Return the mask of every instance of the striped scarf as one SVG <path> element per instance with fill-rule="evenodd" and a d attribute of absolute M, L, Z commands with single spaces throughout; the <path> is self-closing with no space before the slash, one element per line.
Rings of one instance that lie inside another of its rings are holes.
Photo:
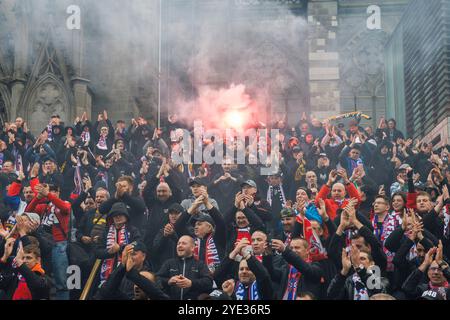
<path fill-rule="evenodd" d="M 286 237 L 285 242 L 284 240 L 284 245 L 287 247 L 289 247 L 292 239 L 292 233 L 290 232 L 284 232 L 284 233 Z"/>
<path fill-rule="evenodd" d="M 256 300 L 260 300 L 257 287 L 257 284 L 256 279 L 250 286 L 248 290 L 248 294 L 246 296 L 245 293 L 245 285 L 238 281 L 237 283 L 235 292 L 236 300 L 252 300 L 250 301 Z"/>
<path fill-rule="evenodd" d="M 447 300 L 446 288 L 447 290 L 449 287 L 448 281 L 445 281 L 442 286 L 436 286 L 432 285 L 431 280 L 428 284 L 428 285 L 430 289 L 434 289 L 438 291 L 444 298 L 444 300 Z"/>
<path fill-rule="evenodd" d="M 106 250 L 110 249 L 116 242 L 119 246 L 123 246 L 129 244 L 128 233 L 125 226 L 122 226 L 118 231 L 112 223 L 107 234 L 106 243 Z M 121 254 L 116 253 L 114 257 L 104 260 L 101 268 L 100 275 L 101 284 L 103 284 L 109 277 L 112 272 L 115 268 L 121 261 Z"/>
<path fill-rule="evenodd" d="M 213 273 L 220 263 L 220 259 L 218 253 L 218 251 L 215 244 L 214 239 L 212 234 L 211 234 L 207 237 L 206 242 L 206 246 L 205 261 L 204 261 L 208 267 L 209 270 Z M 195 243 L 194 253 L 194 257 L 197 261 L 198 260 L 200 259 L 199 255 L 201 243 L 201 239 L 200 238 L 196 238 Z"/>
<path fill-rule="evenodd" d="M 305 165 L 306 163 L 302 158 L 301 163 L 299 163 L 297 168 L 295 174 L 294 180 L 299 182 L 306 173 Z"/>
<path fill-rule="evenodd" d="M 386 240 L 389 236 L 401 223 L 401 216 L 395 212 L 390 212 L 392 213 L 387 214 L 382 223 L 381 229 L 378 225 L 379 218 L 377 214 L 374 214 L 372 218 L 372 225 L 374 229 L 374 233 L 378 240 L 380 240 L 383 245 L 383 250 L 387 257 L 387 267 L 386 271 L 390 272 L 394 272 L 394 266 L 393 261 L 395 253 L 391 252 L 385 248 L 384 244 Z"/>
<path fill-rule="evenodd" d="M 47 127 L 48 138 L 46 139 L 49 141 L 53 141 L 52 126 L 51 124 L 48 124 Z"/>
<path fill-rule="evenodd" d="M 23 163 L 21 154 L 20 154 L 18 149 L 14 146 L 13 149 L 13 153 L 12 151 L 14 158 L 15 156 L 15 170 L 18 172 L 23 171 Z"/>
<path fill-rule="evenodd" d="M 283 208 L 286 206 L 286 199 L 283 188 L 280 184 L 279 186 L 273 187 L 274 186 L 269 186 L 267 194 L 267 200 L 270 205 L 272 205 L 272 195 L 274 196 L 278 196 L 280 201 Z"/>
<path fill-rule="evenodd" d="M 444 237 L 449 240 L 450 236 L 450 205 L 446 204 L 443 209 L 444 223 Z"/>
<path fill-rule="evenodd" d="M 82 181 L 80 169 L 81 165 L 80 160 L 81 159 L 77 158 L 77 164 L 75 168 L 74 177 L 74 183 L 75 187 L 74 194 L 79 195 L 81 194 L 82 190 Z"/>
<path fill-rule="evenodd" d="M 89 143 L 90 141 L 90 132 L 88 131 L 83 131 L 81 134 L 81 140 L 85 143 Z"/>
<path fill-rule="evenodd" d="M 296 300 L 296 296 L 298 288 L 298 281 L 300 280 L 301 274 L 294 266 L 290 265 L 289 266 L 289 271 L 287 283 L 287 286 L 284 294 L 282 300 Z"/>
<path fill-rule="evenodd" d="M 357 273 L 355 272 L 352 277 L 352 279 L 354 286 L 354 295 L 353 300 L 358 300 L 356 301 L 363 300 L 369 300 L 369 295 L 368 291 L 366 287 Z"/>
<path fill-rule="evenodd" d="M 106 137 L 102 135 L 100 135 L 97 145 L 96 145 L 98 149 L 103 150 L 107 150 Z"/>

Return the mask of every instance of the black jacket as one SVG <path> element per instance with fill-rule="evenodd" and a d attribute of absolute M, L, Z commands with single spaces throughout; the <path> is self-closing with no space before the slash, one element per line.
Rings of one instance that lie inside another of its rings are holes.
<path fill-rule="evenodd" d="M 226 230 L 226 225 L 221 213 L 213 206 L 211 210 L 207 210 L 207 212 L 211 217 L 214 221 L 215 225 L 215 231 L 213 237 L 218 253 L 220 260 L 224 257 L 225 253 L 226 241 L 227 237 Z M 189 235 L 195 238 L 193 230 L 189 224 L 192 216 L 185 211 L 181 215 L 178 219 L 174 227 L 175 231 L 180 237 L 184 235 Z M 207 238 L 207 236 L 201 240 L 199 251 L 199 256 L 203 262 L 205 261 L 206 249 L 205 251 Z"/>
<path fill-rule="evenodd" d="M 327 291 L 328 299 L 333 300 L 354 300 L 354 283 L 352 279 L 353 273 L 348 276 L 343 276 L 340 271 L 334 278 L 331 282 L 329 286 Z M 369 297 L 375 294 L 382 293 L 388 293 L 389 287 L 389 281 L 385 278 L 381 277 L 379 289 L 370 289 L 366 287 Z M 358 273 L 363 284 L 364 283 L 370 283 L 369 277 L 371 275 L 367 273 L 366 269 L 361 269 Z"/>
<path fill-rule="evenodd" d="M 387 264 L 387 259 L 386 255 L 383 250 L 381 242 L 377 239 L 371 230 L 365 226 L 363 226 L 358 230 L 358 234 L 364 237 L 365 241 L 370 245 L 371 249 L 371 254 L 374 260 L 375 264 L 381 268 L 381 272 L 385 272 Z M 342 267 L 341 261 L 342 249 L 345 248 L 345 238 L 346 236 L 344 232 L 342 235 L 334 234 L 331 239 L 328 250 L 329 255 L 335 263 L 337 270 L 340 270 Z"/>
<path fill-rule="evenodd" d="M 130 217 L 130 224 L 141 231 L 142 231 L 145 219 L 145 204 L 141 197 L 134 197 L 126 193 L 118 199 L 114 197 L 112 197 L 104 202 L 99 208 L 99 212 L 104 215 L 109 213 L 114 203 L 118 202 L 122 202 L 126 204 L 128 208 L 128 213 Z"/>
<path fill-rule="evenodd" d="M 102 300 L 132 300 L 134 295 L 134 285 L 135 285 L 142 289 L 150 300 L 168 300 L 169 298 L 156 284 L 139 274 L 138 270 L 134 268 L 127 272 L 122 263 L 111 274 L 109 278 L 99 290 L 99 298 Z"/>
<path fill-rule="evenodd" d="M 168 237 L 164 236 L 164 226 L 157 234 L 153 241 L 151 248 L 150 262 L 155 270 L 159 270 L 165 261 L 176 257 L 176 250 L 177 244 L 179 237 L 176 232 L 169 236 Z"/>
<path fill-rule="evenodd" d="M 271 278 L 268 271 L 261 262 L 260 262 L 252 255 L 247 261 L 249 269 L 252 271 L 255 276 L 256 280 L 256 284 L 260 301 L 261 300 L 270 300 L 274 299 L 274 293 Z M 238 270 L 239 263 L 230 259 L 227 255 L 223 260 L 220 265 L 217 269 L 214 274 L 214 279 L 218 286 L 221 287 L 222 283 L 229 279 L 229 275 L 235 270 Z M 244 286 L 245 292 L 243 297 L 249 297 L 248 291 L 250 290 L 250 286 Z M 232 278 L 238 281 L 238 275 L 235 271 Z M 235 293 L 233 292 L 232 299 L 236 299 Z M 237 287 L 235 287 L 236 292 Z"/>
<path fill-rule="evenodd" d="M 165 226 L 168 222 L 168 208 L 175 203 L 180 203 L 181 199 L 181 191 L 173 180 L 172 174 L 169 174 L 169 176 L 165 177 L 165 181 L 169 186 L 173 195 L 163 202 L 156 198 L 156 188 L 160 182 L 155 176 L 147 180 L 147 184 L 143 192 L 143 197 L 149 213 L 145 228 L 145 243 L 148 249 L 153 246 L 153 241 L 159 230 Z"/>
<path fill-rule="evenodd" d="M 141 240 L 141 235 L 138 229 L 128 223 L 126 226 L 127 233 L 128 243 L 121 247 L 119 252 L 115 254 L 109 254 L 106 245 L 107 236 L 109 231 L 109 224 L 105 229 L 103 234 L 96 245 L 95 254 L 98 259 L 109 259 L 113 258 L 117 259 L 124 249 L 125 245 L 132 243 L 133 241 L 137 241 Z"/>
<path fill-rule="evenodd" d="M 320 299 L 323 295 L 321 281 L 323 277 L 323 270 L 318 262 L 308 263 L 289 248 L 286 248 L 282 255 L 283 259 L 287 262 L 281 269 L 273 268 L 274 273 L 272 274 L 273 280 L 280 283 L 280 288 L 277 299 L 282 299 L 288 284 L 289 269 L 289 265 L 294 266 L 301 274 L 297 288 L 297 292 L 303 292 L 308 291 L 314 294 L 314 296 Z"/>
<path fill-rule="evenodd" d="M 212 277 L 206 265 L 203 261 L 196 261 L 193 257 L 185 258 L 176 257 L 165 262 L 157 274 L 158 280 L 166 294 L 173 300 L 196 300 L 201 293 L 209 293 L 212 291 L 213 281 Z M 192 287 L 183 289 L 173 285 L 171 287 L 168 283 L 169 279 L 177 275 L 182 275 L 192 281 Z"/>
<path fill-rule="evenodd" d="M 235 221 L 236 212 L 239 210 L 233 205 L 232 209 L 228 211 L 224 218 L 227 228 L 227 235 L 228 233 L 227 239 L 226 252 L 228 253 L 234 249 L 234 245 L 236 241 L 238 233 L 237 228 Z M 247 207 L 240 211 L 242 211 L 249 221 L 250 233 L 251 234 L 256 231 L 261 231 L 265 232 L 265 228 L 263 223 L 261 219 L 253 212 L 253 210 Z"/>
<path fill-rule="evenodd" d="M 429 285 L 426 281 L 428 277 L 421 271 L 418 268 L 412 272 L 404 283 L 402 289 L 407 295 L 408 299 L 415 299 L 420 298 L 423 292 L 430 289 Z M 443 271 L 445 277 L 449 282 L 450 278 L 450 272 L 449 267 L 443 270 Z M 446 288 L 446 299 L 450 301 L 450 288 Z"/>
<path fill-rule="evenodd" d="M 48 300 L 50 296 L 51 281 L 47 275 L 36 272 L 31 271 L 24 263 L 18 269 L 13 269 L 9 263 L 9 266 L 3 269 L 0 274 L 0 291 L 4 292 L 5 298 L 11 300 L 13 297 L 14 293 L 18 286 L 19 282 L 18 277 L 18 272 L 22 275 L 26 282 L 28 288 L 32 296 L 32 300 Z M 10 258 L 9 261 L 13 261 Z"/>

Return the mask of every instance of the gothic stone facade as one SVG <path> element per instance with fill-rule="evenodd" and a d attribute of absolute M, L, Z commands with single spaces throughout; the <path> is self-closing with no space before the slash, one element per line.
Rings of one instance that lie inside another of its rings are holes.
<path fill-rule="evenodd" d="M 3 121 L 22 115 L 36 132 L 42 129 L 51 113 L 59 113 L 67 124 L 85 111 L 93 117 L 103 109 L 107 109 L 112 119 L 130 119 L 139 115 L 154 117 L 157 103 L 159 23 L 159 1 L 134 0 L 125 5 L 123 1 L 111 0 L 103 10 L 99 4 L 103 1 L 69 0 L 0 0 L 0 105 L 0 112 Z M 283 27 L 283 17 L 273 13 L 269 7 L 275 3 L 287 5 L 295 15 L 303 16 L 307 22 L 306 32 L 301 35 L 303 46 L 296 52 L 276 39 L 268 38 L 261 42 L 251 43 L 245 53 L 255 66 L 265 72 L 238 74 L 250 90 L 258 85 L 260 74 L 267 75 L 269 99 L 266 103 L 273 115 L 285 115 L 291 125 L 299 120 L 302 111 L 310 112 L 321 118 L 357 109 L 377 118 L 385 113 L 386 106 L 385 97 L 383 56 L 385 43 L 398 22 L 409 0 L 339 0 L 333 1 L 309 0 L 227 0 L 231 11 L 236 7 L 244 10 L 267 12 L 266 18 L 278 20 Z M 189 91 L 189 87 L 183 87 L 170 81 L 170 61 L 163 61 L 170 53 L 170 48 L 165 48 L 163 35 L 163 57 L 161 106 L 168 113 L 179 91 Z M 216 0 L 198 0 L 194 1 L 164 0 L 162 31 L 166 28 L 165 23 L 175 23 L 169 13 L 171 6 L 183 5 L 194 13 L 213 9 Z M 82 30 L 68 30 L 66 26 L 67 9 L 72 3 L 82 8 Z M 366 9 L 371 5 L 378 5 L 381 10 L 381 29 L 369 30 L 366 23 L 370 15 Z M 203 84 L 226 85 L 232 76 L 225 71 L 201 80 Z M 240 23 L 230 13 L 230 29 L 222 38 L 230 42 L 233 37 L 233 23 Z M 145 39 L 135 36 L 142 29 L 147 30 Z M 115 21 L 108 21 L 109 15 L 104 12 L 114 12 Z M 190 35 L 195 49 L 195 33 Z M 43 3 L 36 10 L 36 2 Z M 192 52 L 188 47 L 185 54 Z M 251 21 L 256 24 L 265 22 Z"/>

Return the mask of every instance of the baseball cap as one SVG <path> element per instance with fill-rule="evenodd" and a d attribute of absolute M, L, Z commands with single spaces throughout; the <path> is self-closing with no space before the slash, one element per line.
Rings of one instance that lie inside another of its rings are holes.
<path fill-rule="evenodd" d="M 180 204 L 176 203 L 172 204 L 168 209 L 168 213 L 175 212 L 181 213 L 185 210 L 184 209 Z"/>
<path fill-rule="evenodd" d="M 296 153 L 303 152 L 302 148 L 301 148 L 297 146 L 295 146 L 292 150 L 293 153 Z"/>
<path fill-rule="evenodd" d="M 294 210 L 290 208 L 283 208 L 280 213 L 281 218 L 291 217 L 295 217 L 296 215 Z"/>
<path fill-rule="evenodd" d="M 197 178 L 192 179 L 189 183 L 190 188 L 192 185 L 197 184 L 201 186 L 206 186 L 206 184 L 203 179 Z"/>
<path fill-rule="evenodd" d="M 323 157 L 327 157 L 329 156 L 325 153 L 320 153 L 319 156 L 319 158 Z"/>
<path fill-rule="evenodd" d="M 140 251 L 144 253 L 147 253 L 147 248 L 144 243 L 140 241 L 136 241 L 133 247 L 133 250 L 136 251 Z"/>
<path fill-rule="evenodd" d="M 37 213 L 29 212 L 24 212 L 18 215 L 21 216 L 27 216 L 32 222 L 36 222 L 40 224 L 40 217 Z"/>
<path fill-rule="evenodd" d="M 399 168 L 399 170 L 408 170 L 406 169 L 410 168 L 412 167 L 410 165 L 405 163 L 406 164 L 402 164 Z"/>
<path fill-rule="evenodd" d="M 256 183 L 252 180 L 248 180 L 244 181 L 241 185 L 241 189 L 244 186 L 248 185 L 248 186 L 252 187 L 257 188 L 257 187 Z"/>
<path fill-rule="evenodd" d="M 192 218 L 195 224 L 196 221 L 202 222 L 206 222 L 210 223 L 214 228 L 215 226 L 215 225 L 214 221 L 209 214 L 207 214 L 201 213 L 196 216 L 193 216 Z"/>

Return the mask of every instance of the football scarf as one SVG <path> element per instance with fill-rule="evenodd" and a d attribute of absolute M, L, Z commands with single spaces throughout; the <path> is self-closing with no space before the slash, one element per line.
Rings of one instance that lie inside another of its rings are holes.
<path fill-rule="evenodd" d="M 103 150 L 104 150 L 104 151 L 108 149 L 107 146 L 106 141 L 106 137 L 102 135 L 100 135 L 97 145 L 96 145 L 98 149 Z"/>
<path fill-rule="evenodd" d="M 125 226 L 122 226 L 118 231 L 114 225 L 115 224 L 111 224 L 107 235 L 106 244 L 106 249 L 110 249 L 115 242 L 120 246 L 129 244 L 128 233 Z M 102 284 L 107 280 L 114 269 L 121 261 L 121 255 L 115 254 L 114 258 L 105 259 L 103 262 L 100 273 L 100 279 Z"/>
<path fill-rule="evenodd" d="M 449 228 L 450 222 L 450 205 L 447 204 L 443 209 L 444 223 L 444 236 L 447 240 L 448 239 L 450 238 L 450 226 Z"/>
<path fill-rule="evenodd" d="M 281 204 L 282 204 L 282 208 L 286 206 L 286 199 L 283 188 L 280 184 L 279 186 L 273 187 L 274 186 L 269 186 L 267 193 L 267 198 L 266 198 L 269 204 L 272 205 L 272 194 L 275 198 L 275 196 L 278 196 Z"/>
<path fill-rule="evenodd" d="M 89 143 L 90 141 L 90 132 L 88 131 L 83 131 L 81 134 L 81 140 L 85 143 Z"/>
<path fill-rule="evenodd" d="M 236 300 L 260 300 L 257 287 L 257 284 L 256 279 L 249 287 L 247 296 L 246 294 L 245 296 L 245 287 L 242 283 L 238 281 L 236 286 L 235 297 L 236 295 Z"/>
<path fill-rule="evenodd" d="M 394 271 L 394 266 L 393 261 L 395 253 L 391 252 L 384 247 L 384 243 L 389 236 L 401 223 L 401 216 L 395 212 L 390 212 L 392 213 L 387 214 L 382 223 L 380 228 L 378 222 L 379 217 L 377 214 L 373 214 L 371 221 L 374 229 L 374 233 L 377 238 L 383 245 L 383 250 L 387 257 L 387 267 L 386 271 L 390 272 Z"/>
<path fill-rule="evenodd" d="M 303 224 L 303 234 L 305 239 L 309 244 L 308 253 L 309 251 L 309 259 L 312 261 L 320 261 L 328 258 L 327 256 L 327 252 L 322 243 L 319 236 L 318 237 L 312 228 L 311 223 L 306 217 L 300 221 L 300 216 L 297 216 L 297 221 Z"/>
<path fill-rule="evenodd" d="M 446 280 L 442 286 L 436 286 L 432 285 L 431 280 L 428 284 L 428 285 L 430 289 L 434 289 L 438 290 L 440 294 L 444 297 L 444 300 L 448 300 L 447 299 L 446 289 L 449 288 L 449 285 L 447 281 Z"/>
<path fill-rule="evenodd" d="M 75 187 L 74 194 L 79 195 L 81 194 L 82 190 L 82 181 L 80 169 L 81 167 L 80 159 L 78 157 L 77 160 L 77 164 L 75 168 L 74 175 L 74 183 Z"/>
<path fill-rule="evenodd" d="M 287 283 L 287 286 L 284 294 L 282 300 L 296 300 L 297 291 L 298 287 L 298 282 L 301 278 L 301 274 L 296 268 L 291 265 L 289 265 L 289 271 Z"/>
<path fill-rule="evenodd" d="M 353 300 L 358 300 L 356 301 L 365 300 L 369 300 L 369 296 L 368 291 L 366 287 L 357 273 L 353 273 L 352 279 L 354 286 L 354 293 Z"/>
<path fill-rule="evenodd" d="M 211 234 L 207 237 L 206 242 L 205 264 L 209 267 L 207 268 L 213 273 L 217 267 L 220 263 L 220 259 L 218 253 L 218 251 L 215 244 L 214 239 L 212 234 Z M 201 243 L 201 239 L 200 238 L 196 238 L 195 243 L 194 253 L 194 257 L 197 261 L 198 260 L 200 259 L 199 255 Z"/>

